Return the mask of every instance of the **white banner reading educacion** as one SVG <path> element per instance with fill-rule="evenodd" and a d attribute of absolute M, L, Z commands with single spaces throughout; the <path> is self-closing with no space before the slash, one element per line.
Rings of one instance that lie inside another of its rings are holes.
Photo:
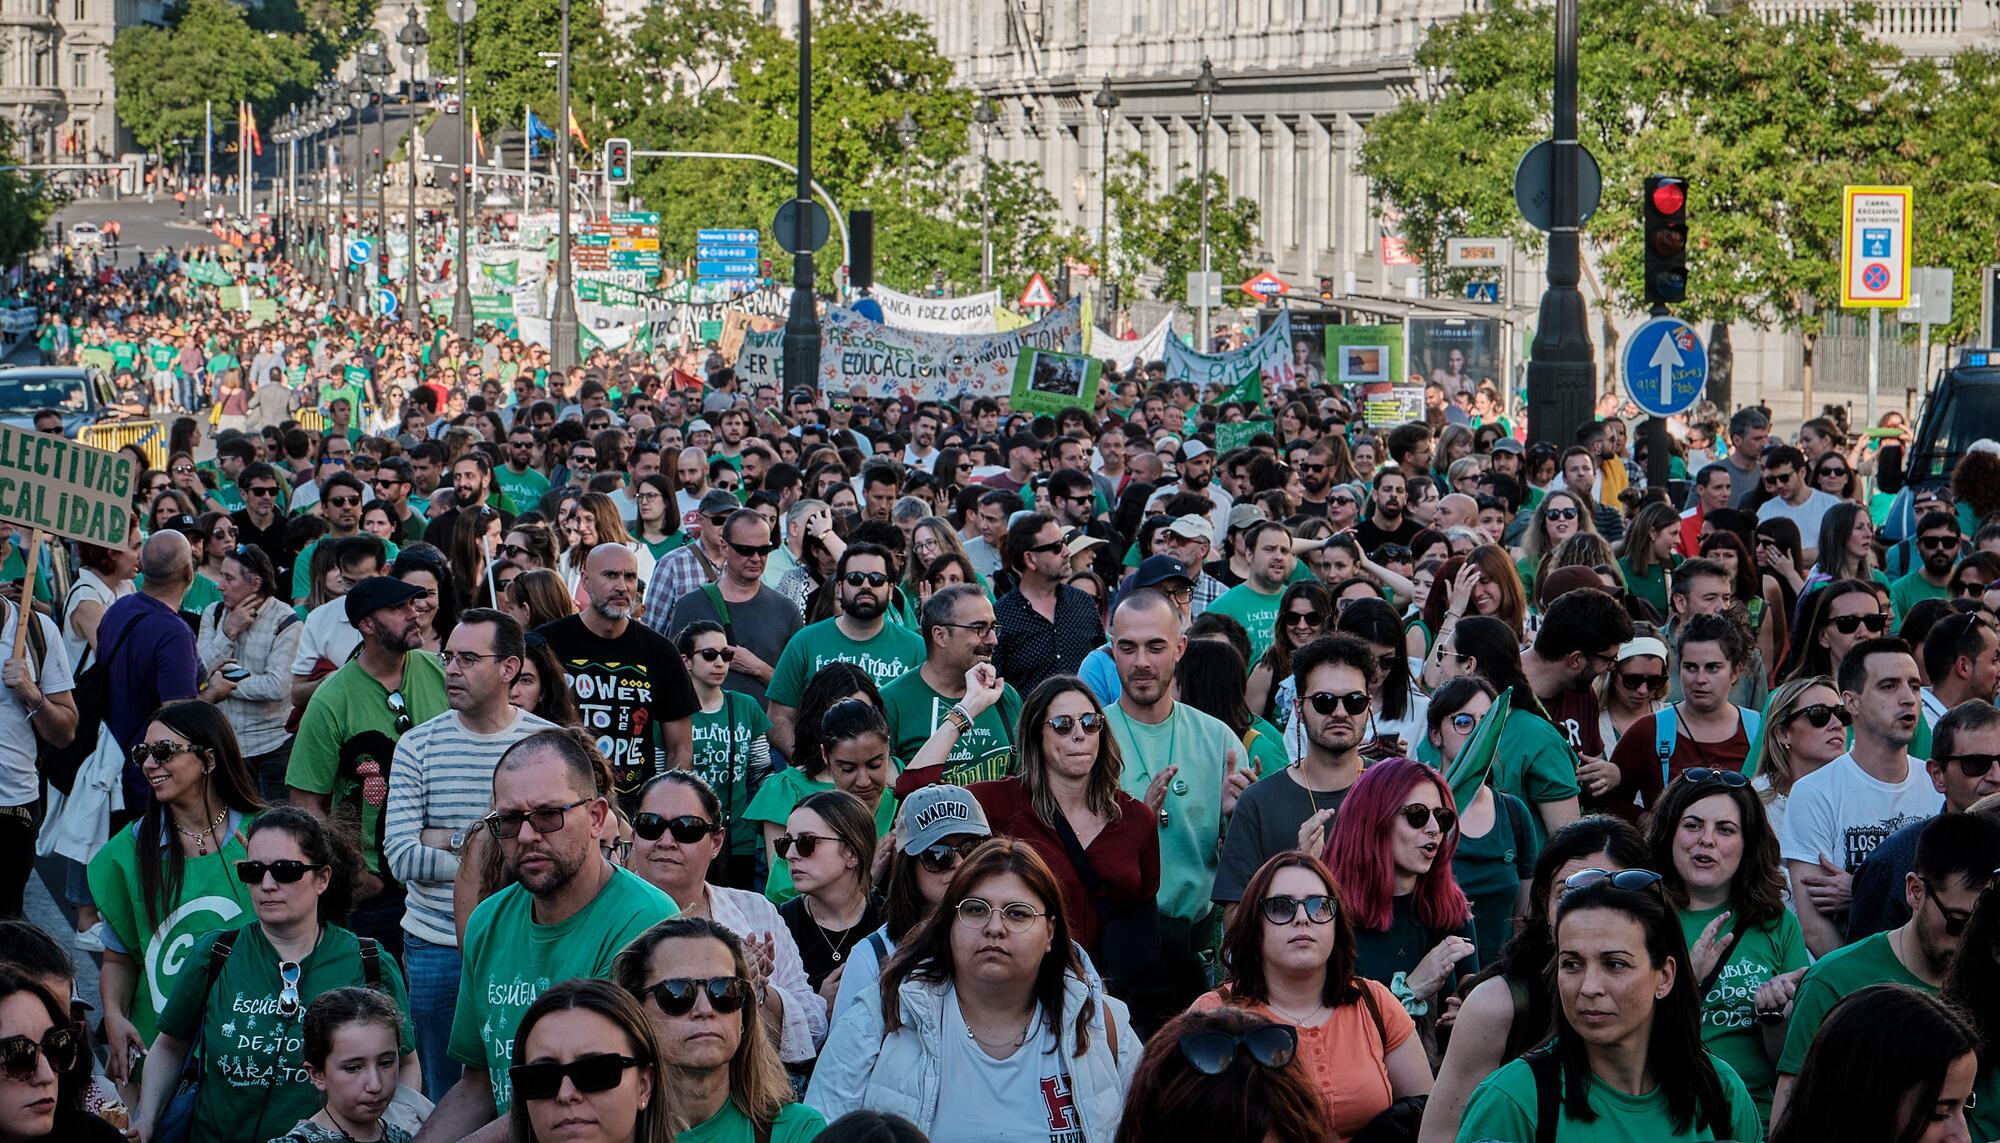
<path fill-rule="evenodd" d="M 878 284 L 871 288 L 871 295 L 881 306 L 886 324 L 894 328 L 918 332 L 954 335 L 992 333 L 997 331 L 995 315 L 999 305 L 998 289 L 976 295 L 951 298 L 928 298 L 907 294 Z"/>
<path fill-rule="evenodd" d="M 1083 330 L 1080 303 L 1074 300 L 1041 321 L 1002 333 L 956 336 L 900 330 L 870 320 L 844 307 L 830 307 L 823 323 L 819 378 L 821 391 L 847 391 L 858 386 L 866 396 L 906 398 L 917 401 L 953 401 L 968 397 L 999 396 L 1011 392 L 1015 360 L 1026 347 L 1073 354 L 1082 352 Z"/>
<path fill-rule="evenodd" d="M 1210 385 L 1230 389 L 1254 370 L 1263 376 L 1266 394 L 1296 383 L 1290 343 L 1290 311 L 1282 311 L 1268 329 L 1243 348 L 1221 354 L 1201 354 L 1181 344 L 1178 339 L 1169 338 L 1165 350 L 1168 381 L 1191 381 L 1204 395 Z"/>

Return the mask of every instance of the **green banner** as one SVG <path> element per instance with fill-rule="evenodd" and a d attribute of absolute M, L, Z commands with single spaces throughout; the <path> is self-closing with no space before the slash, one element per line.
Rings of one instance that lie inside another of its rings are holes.
<path fill-rule="evenodd" d="M 1216 425 L 1217 451 L 1226 453 L 1236 448 L 1247 446 L 1252 438 L 1261 433 L 1275 433 L 1274 422 L 1268 419 L 1233 423 L 1227 422 Z"/>
<path fill-rule="evenodd" d="M 1216 398 L 1216 404 L 1249 402 L 1262 408 L 1265 402 L 1262 372 L 1254 369 L 1249 372 L 1233 387 Z"/>

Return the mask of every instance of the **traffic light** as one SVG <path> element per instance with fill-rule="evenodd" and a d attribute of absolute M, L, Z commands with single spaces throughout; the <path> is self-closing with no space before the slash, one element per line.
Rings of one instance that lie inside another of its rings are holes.
<path fill-rule="evenodd" d="M 606 140 L 605 147 L 605 167 L 607 184 L 614 186 L 626 186 L 632 183 L 631 163 L 631 144 L 629 139 L 613 137 Z"/>
<path fill-rule="evenodd" d="M 1318 289 L 1319 299 L 1323 302 L 1330 302 L 1334 300 L 1333 279 L 1329 276 L 1319 276 L 1318 281 Z"/>
<path fill-rule="evenodd" d="M 1645 235 L 1644 266 L 1644 299 L 1649 304 L 1671 304 L 1683 301 L 1686 293 L 1687 277 L 1686 247 L 1688 234 L 1686 212 L 1687 181 L 1679 177 L 1654 175 L 1645 179 L 1642 209 Z"/>

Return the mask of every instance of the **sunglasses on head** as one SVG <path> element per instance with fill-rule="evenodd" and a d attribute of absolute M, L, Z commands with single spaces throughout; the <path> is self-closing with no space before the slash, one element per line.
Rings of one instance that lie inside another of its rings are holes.
<path fill-rule="evenodd" d="M 1689 785 L 1699 785 L 1711 782 L 1716 782 L 1730 789 L 1747 788 L 1750 784 L 1750 779 L 1739 771 L 1699 767 L 1695 767 L 1684 771 L 1683 776 Z"/>
<path fill-rule="evenodd" d="M 599 1093 L 618 1086 L 626 1069 L 642 1065 L 642 1061 L 617 1053 L 588 1054 L 566 1063 L 542 1062 L 512 1066 L 509 1073 L 515 1097 L 531 1101 L 555 1099 L 565 1078 L 569 1079 L 579 1093 Z"/>
<path fill-rule="evenodd" d="M 1434 808 L 1418 803 L 1411 803 L 1400 808 L 1397 812 L 1412 829 L 1424 830 L 1435 817 L 1440 833 L 1450 833 L 1456 824 L 1457 816 L 1453 810 L 1443 807 Z"/>
<path fill-rule="evenodd" d="M 980 838 L 969 838 L 956 844 L 941 842 L 933 844 L 918 852 L 916 856 L 922 867 L 929 872 L 936 874 L 948 873 L 954 869 L 986 839 Z"/>
<path fill-rule="evenodd" d="M 1640 891 L 1657 884 L 1663 879 L 1660 873 L 1643 869 L 1627 869 L 1614 872 L 1600 868 L 1588 868 L 1573 874 L 1564 881 L 1565 891 L 1573 891 L 1607 881 L 1616 889 L 1631 891 Z"/>
<path fill-rule="evenodd" d="M 24 1083 L 31 1081 L 38 1072 L 39 1058 L 47 1057 L 52 1073 L 59 1077 L 72 1070 L 78 1057 L 79 1041 L 76 1031 L 68 1027 L 53 1027 L 37 1042 L 22 1034 L 0 1040 L 0 1070 L 11 1080 Z"/>
<path fill-rule="evenodd" d="M 1852 725 L 1852 715 L 1843 705 L 1831 704 L 1814 704 L 1796 709 L 1790 717 L 1794 720 L 1803 717 L 1816 729 L 1824 729 L 1832 721 L 1837 719 L 1843 727 Z"/>
<path fill-rule="evenodd" d="M 1361 691 L 1337 695 L 1327 692 L 1317 692 L 1304 696 L 1303 701 L 1307 703 L 1314 712 L 1323 716 L 1333 714 L 1337 706 L 1350 715 L 1358 715 L 1367 710 L 1372 701 L 1371 696 Z"/>
<path fill-rule="evenodd" d="M 1291 1025 L 1273 1023 L 1242 1033 L 1204 1032 L 1183 1036 L 1177 1043 L 1178 1050 L 1191 1066 L 1204 1075 L 1217 1076 L 1229 1070 L 1241 1055 L 1245 1055 L 1256 1064 L 1266 1069 L 1277 1070 L 1288 1066 L 1297 1055 L 1297 1032 Z"/>
<path fill-rule="evenodd" d="M 308 874 L 328 867 L 324 865 L 293 860 L 282 860 L 269 863 L 245 860 L 236 862 L 235 867 L 237 876 L 240 882 L 247 885 L 261 884 L 267 874 L 279 884 L 295 884 Z"/>
<path fill-rule="evenodd" d="M 1261 898 L 1258 903 L 1262 916 L 1271 924 L 1291 924 L 1302 909 L 1308 921 L 1317 924 L 1332 923 L 1337 910 L 1336 902 L 1330 895 L 1316 894 L 1301 897 L 1289 895 L 1272 895 Z"/>
<path fill-rule="evenodd" d="M 878 572 L 849 571 L 843 576 L 843 580 L 847 586 L 858 588 L 864 586 L 880 588 L 889 582 L 889 578 L 886 574 Z"/>
<path fill-rule="evenodd" d="M 839 839 L 808 833 L 803 833 L 795 835 L 787 834 L 780 836 L 773 841 L 774 850 L 781 859 L 789 860 L 794 852 L 801 858 L 811 859 L 820 843 L 837 844 Z"/>
<path fill-rule="evenodd" d="M 683 815 L 670 818 L 652 812 L 642 812 L 632 816 L 631 823 L 634 834 L 647 841 L 656 841 L 669 832 L 676 842 L 685 845 L 693 844 L 721 831 L 721 826 L 695 815 Z"/>
<path fill-rule="evenodd" d="M 730 1014 L 741 1010 L 750 998 L 750 984 L 737 976 L 706 978 L 671 978 L 663 980 L 645 989 L 643 995 L 650 996 L 663 1013 L 669 1016 L 684 1016 L 693 1010 L 698 996 L 706 994 L 712 1009 L 719 1014 Z"/>
<path fill-rule="evenodd" d="M 1871 634 L 1879 634 L 1887 630 L 1888 616 L 1878 613 L 1864 615 L 1848 615 L 1829 618 L 1828 624 L 1844 635 L 1851 635 L 1864 626 Z"/>

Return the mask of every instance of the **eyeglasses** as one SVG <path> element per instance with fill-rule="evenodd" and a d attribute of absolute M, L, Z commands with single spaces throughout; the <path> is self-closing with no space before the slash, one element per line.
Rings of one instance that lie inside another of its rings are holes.
<path fill-rule="evenodd" d="M 849 571 L 842 577 L 847 586 L 858 587 L 866 586 L 879 588 L 889 583 L 889 578 L 885 573 L 873 572 Z"/>
<path fill-rule="evenodd" d="M 952 623 L 940 623 L 934 625 L 969 631 L 978 639 L 983 639 L 992 634 L 997 628 L 997 623 L 989 621 L 984 621 L 970 624 Z"/>
<path fill-rule="evenodd" d="M 38 1042 L 22 1034 L 0 1040 L 0 1070 L 10 1080 L 23 1083 L 32 1081 L 39 1069 L 39 1059 L 46 1056 L 52 1073 L 60 1078 L 75 1066 L 79 1050 L 79 1040 L 75 1030 L 68 1027 L 52 1027 Z"/>
<path fill-rule="evenodd" d="M 483 820 L 494 837 L 499 840 L 515 839 L 520 833 L 524 822 L 530 825 L 538 835 L 547 835 L 561 830 L 568 812 L 595 799 L 582 798 L 562 806 L 538 808 L 527 812 L 490 813 Z"/>
<path fill-rule="evenodd" d="M 726 662 L 733 661 L 737 649 L 733 647 L 715 648 L 711 647 L 699 649 L 693 652 L 691 657 L 697 657 L 709 662 L 720 660 Z"/>
<path fill-rule="evenodd" d="M 442 665 L 448 669 L 457 664 L 467 667 L 474 667 L 480 662 L 486 660 L 497 660 L 500 656 L 493 654 L 466 652 L 455 652 L 448 650 L 439 652 L 439 659 Z"/>
<path fill-rule="evenodd" d="M 1843 727 L 1852 725 L 1852 715 L 1844 706 L 1829 704 L 1815 704 L 1799 708 L 1792 713 L 1788 721 L 1804 717 L 1814 728 L 1821 729 L 1826 728 L 1830 721 L 1837 719 Z"/>
<path fill-rule="evenodd" d="M 1050 915 L 1044 912 L 1039 912 L 1024 902 L 1013 902 L 1001 907 L 997 911 L 1006 929 L 1014 933 L 1026 932 L 1037 919 Z M 973 927 L 984 927 L 989 919 L 996 911 L 992 903 L 977 897 L 961 900 L 955 908 L 959 923 Z"/>
<path fill-rule="evenodd" d="M 548 1100 L 556 1097 L 566 1077 L 579 1093 L 595 1093 L 609 1090 L 621 1084 L 626 1069 L 643 1065 L 641 1060 L 615 1053 L 584 1055 L 567 1063 L 541 1062 L 513 1066 L 508 1070 L 515 1097 L 532 1101 Z"/>
<path fill-rule="evenodd" d="M 1564 880 L 1565 892 L 1573 891 L 1606 881 L 1614 888 L 1627 891 L 1641 891 L 1659 883 L 1663 879 L 1660 873 L 1643 869 L 1631 869 L 1611 871 L 1600 868 L 1590 868 L 1577 872 Z"/>
<path fill-rule="evenodd" d="M 234 863 L 239 882 L 248 885 L 260 885 L 267 874 L 278 884 L 295 884 L 309 873 L 328 867 L 324 864 L 317 864 L 288 859 L 269 863 L 245 860 Z"/>
<path fill-rule="evenodd" d="M 741 544 L 731 541 L 728 546 L 741 556 L 748 558 L 754 558 L 767 557 L 778 548 L 778 544 L 751 545 Z"/>
<path fill-rule="evenodd" d="M 409 713 L 405 699 L 400 689 L 388 692 L 385 703 L 394 716 L 394 724 L 398 735 L 408 732 L 415 724 Z"/>
<path fill-rule="evenodd" d="M 1246 1055 L 1257 1065 L 1269 1070 L 1285 1069 L 1295 1059 L 1297 1052 L 1297 1031 L 1290 1025 L 1273 1023 L 1242 1033 L 1204 1032 L 1183 1036 L 1176 1045 L 1184 1059 L 1200 1073 L 1210 1076 L 1221 1075 L 1232 1067 L 1240 1055 Z"/>
<path fill-rule="evenodd" d="M 1919 545 L 1926 550 L 1949 550 L 1956 549 L 1960 544 L 1961 538 L 1956 534 L 1937 536 L 1921 536 L 1918 540 Z"/>
<path fill-rule="evenodd" d="M 1045 723 L 1059 735 L 1068 735 L 1079 726 L 1087 734 L 1095 735 L 1101 731 L 1105 721 L 1104 716 L 1095 712 L 1086 712 L 1078 715 L 1059 715 L 1048 718 Z"/>
<path fill-rule="evenodd" d="M 1640 674 L 1620 672 L 1618 676 L 1622 685 L 1629 690 L 1643 691 L 1656 689 L 1666 684 L 1667 676 L 1663 674 Z"/>
<path fill-rule="evenodd" d="M 130 753 L 131 763 L 136 766 L 143 766 L 149 758 L 156 763 L 163 765 L 177 756 L 187 753 L 196 753 L 198 749 L 191 744 L 162 740 L 154 743 L 138 743 L 133 746 Z"/>
<path fill-rule="evenodd" d="M 1971 918 L 1971 910 L 1957 910 L 1947 909 L 1939 896 L 1935 885 L 1929 877 L 1920 877 L 1920 881 L 1925 887 L 1927 900 L 1935 905 L 1944 923 L 1946 934 L 1952 937 L 1962 936 Z"/>
<path fill-rule="evenodd" d="M 285 960 L 278 965 L 281 982 L 281 988 L 278 1000 L 278 1014 L 285 1019 L 291 1019 L 299 1014 L 301 1007 L 299 987 L 303 967 L 298 961 Z"/>
<path fill-rule="evenodd" d="M 1334 921 L 1337 909 L 1335 899 L 1329 895 L 1316 894 L 1302 897 L 1287 895 L 1272 895 L 1261 898 L 1258 904 L 1264 919 L 1273 924 L 1288 924 L 1293 922 L 1302 909 L 1308 921 L 1317 924 L 1325 924 Z"/>
<path fill-rule="evenodd" d="M 1283 617 L 1284 625 L 1288 627 L 1302 626 L 1307 627 L 1317 627 L 1324 623 L 1325 618 L 1324 613 L 1316 611 L 1288 612 Z"/>
<path fill-rule="evenodd" d="M 1542 515 L 1546 520 L 1559 521 L 1572 521 L 1578 518 L 1578 510 L 1566 507 L 1545 510 Z"/>
<path fill-rule="evenodd" d="M 1747 788 L 1750 784 L 1750 779 L 1740 771 L 1736 771 L 1703 767 L 1696 767 L 1685 770 L 1683 776 L 1690 786 L 1704 784 L 1710 782 L 1717 782 L 1727 788 L 1734 789 Z"/>
<path fill-rule="evenodd" d="M 801 833 L 796 835 L 784 834 L 775 839 L 773 845 L 776 852 L 781 859 L 789 860 L 794 852 L 801 858 L 811 859 L 821 842 L 832 844 L 839 844 L 839 839 L 808 833 Z"/>
<path fill-rule="evenodd" d="M 946 842 L 935 843 L 918 852 L 916 857 L 923 869 L 934 874 L 950 873 L 983 842 L 985 838 L 969 838 L 954 845 Z"/>
<path fill-rule="evenodd" d="M 1358 715 L 1367 710 L 1372 702 L 1371 696 L 1364 692 L 1358 691 L 1339 695 L 1326 692 L 1316 692 L 1303 697 L 1303 701 L 1307 703 L 1314 712 L 1323 716 L 1333 714 L 1337 705 L 1350 715 Z"/>
<path fill-rule="evenodd" d="M 1972 779 L 1980 778 L 1987 774 L 2000 759 L 2000 755 L 1992 754 L 1958 754 L 1933 757 L 1932 761 L 1937 762 L 1941 766 L 1955 761 L 1964 777 Z"/>
<path fill-rule="evenodd" d="M 631 823 L 634 834 L 647 841 L 657 841 L 664 835 L 670 833 L 676 842 L 685 845 L 693 844 L 722 831 L 722 826 L 695 815 L 682 815 L 670 818 L 652 812 L 642 812 L 632 816 Z"/>
<path fill-rule="evenodd" d="M 1413 829 L 1424 830 L 1434 818 L 1441 833 L 1450 833 L 1456 824 L 1457 816 L 1453 810 L 1443 807 L 1433 808 L 1420 803 L 1411 803 L 1400 808 L 1397 813 Z"/>
<path fill-rule="evenodd" d="M 705 994 L 712 1009 L 719 1014 L 730 1014 L 741 1010 L 750 998 L 751 990 L 748 982 L 737 976 L 706 978 L 669 978 L 647 987 L 642 994 L 651 997 L 665 1015 L 677 1017 L 686 1015 L 692 1011 L 699 996 Z"/>
<path fill-rule="evenodd" d="M 1864 615 L 1848 615 L 1829 618 L 1828 623 L 1843 635 L 1851 635 L 1864 626 L 1871 634 L 1879 634 L 1887 630 L 1888 616 L 1879 613 Z"/>

